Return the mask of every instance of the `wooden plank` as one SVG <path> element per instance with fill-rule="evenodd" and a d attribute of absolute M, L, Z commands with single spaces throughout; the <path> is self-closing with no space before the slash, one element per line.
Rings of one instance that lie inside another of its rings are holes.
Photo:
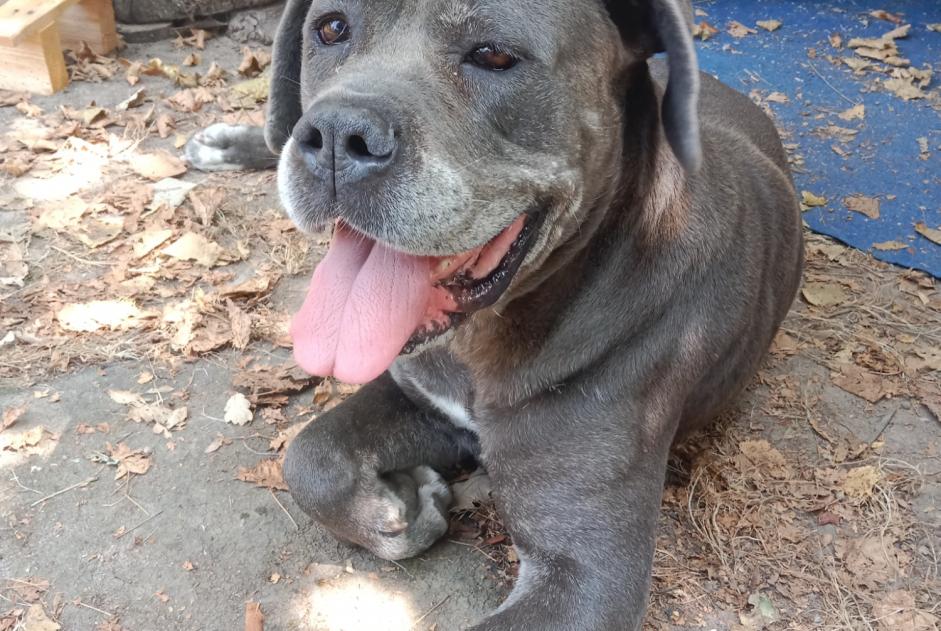
<path fill-rule="evenodd" d="M 61 46 L 58 30 L 55 24 L 49 24 L 36 34 L 24 39 L 16 46 L 0 46 L 0 89 L 51 94 L 65 87 L 69 81 Z"/>
<path fill-rule="evenodd" d="M 62 45 L 66 49 L 80 50 L 82 42 L 86 42 L 96 53 L 104 55 L 109 53 L 117 47 L 118 43 L 113 6 L 111 0 L 82 0 L 79 4 L 69 7 L 58 20 L 59 29 Z"/>
<path fill-rule="evenodd" d="M 9 0 L 0 6 L 0 45 L 12 46 L 24 41 L 43 30 L 70 6 L 75 4 L 79 0 Z"/>

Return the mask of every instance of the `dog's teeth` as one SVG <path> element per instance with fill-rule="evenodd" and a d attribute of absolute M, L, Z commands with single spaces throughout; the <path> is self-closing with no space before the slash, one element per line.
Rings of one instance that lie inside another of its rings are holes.
<path fill-rule="evenodd" d="M 453 257 L 449 257 L 441 260 L 436 267 L 435 272 L 436 276 L 444 274 L 449 269 L 452 264 L 454 259 Z"/>

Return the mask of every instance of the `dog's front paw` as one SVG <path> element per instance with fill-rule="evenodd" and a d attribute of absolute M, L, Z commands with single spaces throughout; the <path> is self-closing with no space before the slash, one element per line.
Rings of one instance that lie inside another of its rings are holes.
<path fill-rule="evenodd" d="M 428 549 L 448 531 L 448 509 L 451 499 L 450 489 L 440 475 L 429 467 L 421 466 L 408 471 L 395 474 L 374 525 L 374 535 L 367 538 L 363 545 L 379 557 L 389 560 L 397 560 L 414 557 Z"/>
<path fill-rule="evenodd" d="M 268 152 L 263 140 L 263 132 L 260 128 L 243 125 L 230 125 L 218 122 L 196 134 L 185 146 L 185 157 L 188 163 L 201 171 L 227 171 L 245 169 L 263 168 L 268 162 L 273 164 L 274 159 Z"/>

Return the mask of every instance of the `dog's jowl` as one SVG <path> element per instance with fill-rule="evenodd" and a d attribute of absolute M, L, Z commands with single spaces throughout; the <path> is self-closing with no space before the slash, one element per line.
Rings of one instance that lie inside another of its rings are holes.
<path fill-rule="evenodd" d="M 290 447 L 284 471 L 296 503 L 337 536 L 392 560 L 420 554 L 446 532 L 449 491 L 440 474 L 471 456 L 491 475 L 496 501 L 521 557 L 520 578 L 506 602 L 474 628 L 492 630 L 638 629 L 644 617 L 660 499 L 670 445 L 714 416 L 748 383 L 794 298 L 802 264 L 801 223 L 784 151 L 772 122 L 744 96 L 699 73 L 689 28 L 691 8 L 676 0 L 289 0 L 277 38 L 266 136 L 270 150 L 280 154 L 278 185 L 288 214 L 303 228 L 332 227 L 331 247 L 315 273 L 292 327 L 297 362 L 312 373 L 365 385 L 359 393 L 309 426 Z M 240 163 L 262 164 L 258 130 L 245 129 L 217 142 L 226 129 L 204 134 L 194 155 L 225 162 L 218 150 Z"/>

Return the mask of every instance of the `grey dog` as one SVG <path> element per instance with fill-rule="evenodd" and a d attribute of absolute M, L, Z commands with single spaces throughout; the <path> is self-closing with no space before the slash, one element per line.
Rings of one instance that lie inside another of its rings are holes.
<path fill-rule="evenodd" d="M 354 397 L 308 426 L 290 446 L 284 472 L 296 503 L 338 537 L 392 560 L 420 554 L 446 532 L 450 494 L 441 474 L 469 457 L 483 464 L 491 477 L 495 498 L 521 559 L 518 582 L 507 600 L 474 630 L 638 629 L 644 617 L 661 495 L 671 443 L 715 416 L 749 383 L 795 296 L 803 264 L 800 213 L 781 142 L 772 123 L 749 99 L 699 72 L 690 30 L 691 7 L 676 0 L 289 0 L 276 39 L 266 138 L 271 151 L 280 154 L 279 190 L 290 215 L 303 229 L 335 225 L 333 242 L 293 326 L 297 361 L 311 372 L 366 384 Z M 214 127 L 193 140 L 190 159 L 205 168 L 263 166 L 272 161 L 259 129 Z"/>

